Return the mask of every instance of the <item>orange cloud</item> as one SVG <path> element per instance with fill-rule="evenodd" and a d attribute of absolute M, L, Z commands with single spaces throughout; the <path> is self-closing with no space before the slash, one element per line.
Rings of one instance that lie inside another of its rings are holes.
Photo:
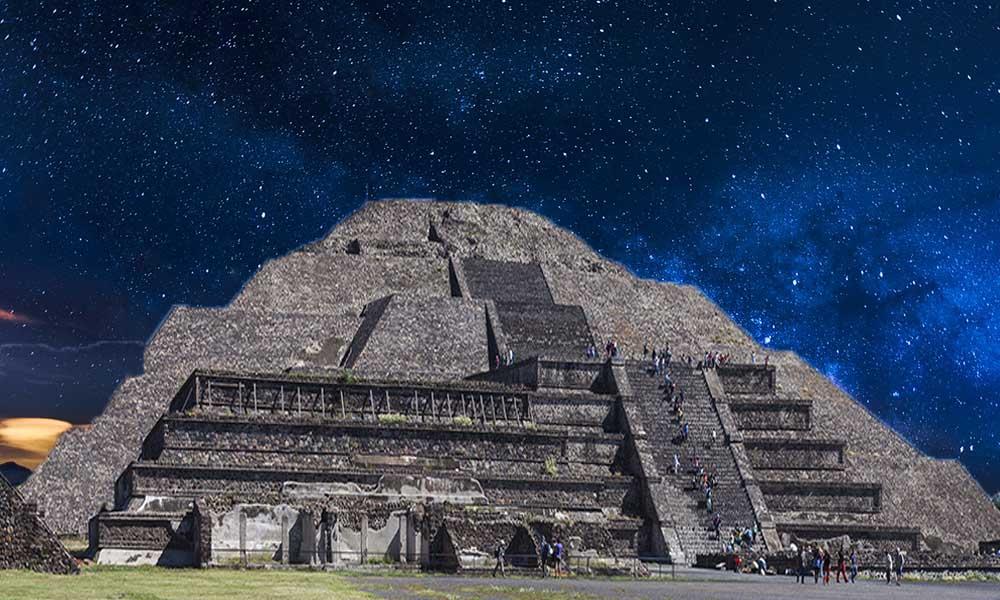
<path fill-rule="evenodd" d="M 34 320 L 26 316 L 18 314 L 12 311 L 10 311 L 0 308 L 0 321 L 19 323 L 30 323 Z"/>
<path fill-rule="evenodd" d="M 60 420 L 40 418 L 10 418 L 0 420 L 0 463 L 11 460 L 32 469 L 36 468 L 47 456 L 62 433 L 73 427 L 70 423 Z"/>

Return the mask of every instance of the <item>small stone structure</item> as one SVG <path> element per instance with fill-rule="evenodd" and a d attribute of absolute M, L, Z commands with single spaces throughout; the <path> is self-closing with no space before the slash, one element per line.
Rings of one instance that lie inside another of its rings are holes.
<path fill-rule="evenodd" d="M 47 573 L 64 574 L 74 574 L 78 572 L 76 561 L 71 557 L 58 539 L 39 517 L 35 505 L 25 501 L 14 487 L 10 485 L 4 477 L 0 475 L 0 569 L 24 569 Z"/>
<path fill-rule="evenodd" d="M 574 235 L 525 210 L 461 203 L 383 201 L 366 204 L 323 239 L 266 264 L 225 308 L 174 308 L 147 345 L 143 375 L 125 380 L 91 428 L 65 433 L 50 457 L 23 487 L 26 495 L 44 509 L 46 521 L 60 534 L 88 531 L 99 562 L 226 565 L 266 562 L 329 565 L 387 561 L 451 570 L 483 565 L 500 539 L 509 544 L 508 555 L 527 568 L 536 564 L 539 539 L 561 537 L 575 555 L 610 561 L 637 556 L 691 563 L 722 551 L 723 543 L 712 530 L 713 511 L 730 527 L 758 527 L 764 548 L 772 553 L 804 540 L 852 539 L 870 552 L 885 546 L 907 546 L 925 562 L 968 564 L 967 557 L 1000 540 L 1000 513 L 960 463 L 927 457 L 793 353 L 771 352 L 768 366 L 737 362 L 709 370 L 679 359 L 714 351 L 742 358 L 767 353 L 695 288 L 638 279 L 621 266 L 598 256 Z M 675 358 L 666 371 L 685 395 L 684 420 L 691 430 L 683 442 L 660 375 L 636 354 L 644 344 L 669 345 Z M 696 460 L 717 476 L 711 512 L 691 473 Z M 630 360 L 588 358 L 585 349 L 613 338 Z"/>

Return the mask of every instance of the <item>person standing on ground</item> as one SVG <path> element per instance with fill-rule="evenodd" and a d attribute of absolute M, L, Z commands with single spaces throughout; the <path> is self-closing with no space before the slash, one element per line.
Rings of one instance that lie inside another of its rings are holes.
<path fill-rule="evenodd" d="M 800 552 L 800 556 L 799 557 L 800 561 L 796 582 L 804 584 L 809 571 L 810 557 L 810 553 L 804 545 Z"/>
<path fill-rule="evenodd" d="M 831 560 L 831 555 L 828 549 L 823 549 L 823 573 L 824 585 L 828 585 L 830 580 Z"/>
<path fill-rule="evenodd" d="M 858 560 L 856 550 L 852 547 L 850 555 L 850 564 L 851 572 L 850 579 L 851 583 L 855 583 L 856 578 L 858 573 Z"/>
<path fill-rule="evenodd" d="M 542 577 L 545 578 L 547 574 L 548 563 L 551 552 L 551 547 L 543 536 L 540 546 L 540 559 L 539 563 Z"/>
<path fill-rule="evenodd" d="M 886 551 L 886 573 L 887 585 L 891 584 L 894 567 L 893 555 L 891 551 Z"/>
<path fill-rule="evenodd" d="M 496 562 L 492 575 L 495 578 L 499 569 L 501 577 L 505 577 L 505 549 L 506 545 L 503 539 L 499 540 L 494 552 L 496 561 Z"/>
<path fill-rule="evenodd" d="M 843 577 L 843 582 L 847 584 L 848 580 L 846 569 L 846 560 L 844 554 L 843 547 L 838 552 L 837 569 L 836 578 L 836 582 L 840 583 L 842 575 Z"/>
<path fill-rule="evenodd" d="M 553 551 L 552 555 L 555 573 L 556 576 L 560 576 L 563 574 L 562 563 L 564 547 L 560 540 L 557 537 L 553 547 Z"/>
<path fill-rule="evenodd" d="M 813 550 L 813 564 L 814 584 L 818 584 L 819 580 L 819 576 L 821 572 L 822 568 L 822 555 L 821 550 L 817 545 Z"/>
<path fill-rule="evenodd" d="M 902 550 L 897 546 L 895 560 L 896 558 L 896 584 L 897 586 L 901 585 L 901 579 L 903 575 L 904 560 L 904 554 Z"/>

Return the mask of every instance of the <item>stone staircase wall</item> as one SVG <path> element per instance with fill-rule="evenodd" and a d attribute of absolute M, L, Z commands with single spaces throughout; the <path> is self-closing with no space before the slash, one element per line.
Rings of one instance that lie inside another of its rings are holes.
<path fill-rule="evenodd" d="M 471 297 L 493 300 L 502 336 L 498 335 L 497 345 L 514 350 L 515 360 L 535 356 L 557 357 L 578 360 L 584 357 L 586 348 L 594 341 L 585 314 L 579 306 L 554 304 L 543 270 L 539 264 L 508 262 L 474 258 L 458 260 L 458 270 L 463 274 L 461 279 Z"/>
<path fill-rule="evenodd" d="M 988 498 L 960 466 L 951 473 L 948 463 L 923 456 L 867 410 L 790 354 L 781 354 L 769 369 L 759 365 L 733 365 L 729 370 L 719 369 L 727 404 L 753 416 L 734 419 L 768 511 L 781 535 L 794 537 L 847 535 L 874 547 L 901 545 L 975 551 L 975 539 L 1000 530 L 1000 514 L 988 508 Z M 758 407 L 771 402 L 780 418 L 769 417 Z M 804 428 L 805 405 L 809 405 L 809 429 Z"/>
<path fill-rule="evenodd" d="M 690 438 L 684 443 L 677 440 L 681 425 L 675 419 L 665 393 L 662 376 L 651 374 L 648 363 L 630 363 L 628 376 L 633 395 L 638 405 L 656 467 L 665 484 L 672 488 L 672 493 L 664 494 L 669 502 L 665 508 L 672 517 L 687 560 L 693 560 L 695 555 L 716 552 L 721 548 L 721 543 L 711 532 L 712 515 L 706 509 L 702 492 L 694 486 L 693 462 L 696 454 L 707 471 L 717 473 L 718 484 L 713 493 L 714 509 L 723 516 L 723 530 L 737 526 L 747 527 L 754 524 L 755 517 L 732 455 L 726 443 L 722 427 L 702 375 L 698 370 L 676 364 L 670 366 L 670 374 L 677 388 L 685 391 L 684 420 L 690 427 Z M 681 473 L 673 476 L 673 456 L 676 452 L 681 464 Z M 712 440 L 713 429 L 717 434 L 714 444 Z"/>

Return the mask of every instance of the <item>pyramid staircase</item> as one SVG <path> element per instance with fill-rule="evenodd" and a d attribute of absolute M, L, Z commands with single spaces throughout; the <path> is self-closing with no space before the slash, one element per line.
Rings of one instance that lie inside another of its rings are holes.
<path fill-rule="evenodd" d="M 701 371 L 681 364 L 671 364 L 668 369 L 677 391 L 684 390 L 684 422 L 689 425 L 689 438 L 682 442 L 679 438 L 681 424 L 676 418 L 665 389 L 663 376 L 653 373 L 649 362 L 630 362 L 626 367 L 634 401 L 638 403 L 643 424 L 657 469 L 669 489 L 661 494 L 670 514 L 684 553 L 690 561 L 700 554 L 718 553 L 722 548 L 722 541 L 715 536 L 712 526 L 713 514 L 708 512 L 704 495 L 695 481 L 694 462 L 696 455 L 706 471 L 717 476 L 717 484 L 713 492 L 713 510 L 722 516 L 722 529 L 751 526 L 755 523 L 752 507 L 742 484 L 732 452 L 726 443 L 723 428 Z M 673 454 L 678 456 L 681 467 L 679 474 L 673 473 Z"/>

